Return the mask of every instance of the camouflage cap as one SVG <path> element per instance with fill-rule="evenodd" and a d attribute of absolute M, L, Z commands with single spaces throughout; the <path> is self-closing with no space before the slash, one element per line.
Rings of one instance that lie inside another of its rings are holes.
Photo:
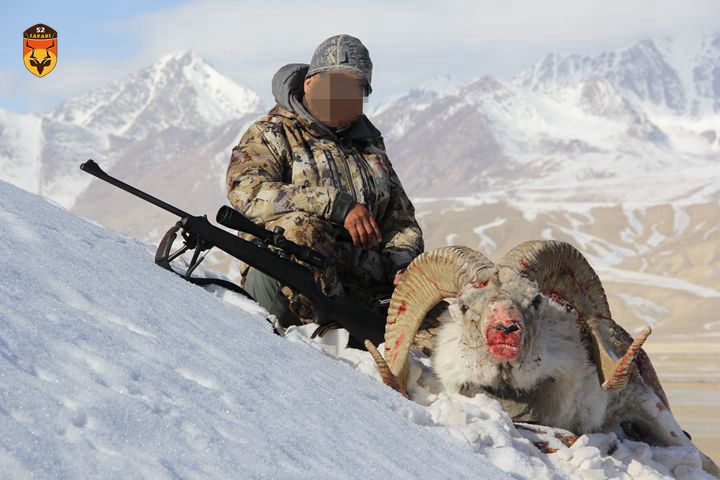
<path fill-rule="evenodd" d="M 315 49 L 306 78 L 318 73 L 332 71 L 350 71 L 356 73 L 361 76 L 368 86 L 368 94 L 371 90 L 372 62 L 367 49 L 358 38 L 344 34 L 333 36 L 325 40 Z"/>

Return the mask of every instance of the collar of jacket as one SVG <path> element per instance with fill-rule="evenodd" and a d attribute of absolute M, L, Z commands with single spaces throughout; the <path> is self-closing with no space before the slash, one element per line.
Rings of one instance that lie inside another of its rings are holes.
<path fill-rule="evenodd" d="M 344 140 L 361 139 L 369 140 L 381 137 L 381 133 L 363 113 L 354 123 L 340 131 L 334 132 L 313 116 L 304 106 L 302 100 L 304 93 L 303 83 L 309 67 L 309 64 L 288 64 L 278 70 L 272 80 L 272 90 L 277 104 L 268 114 L 280 115 L 298 121 L 316 137 L 327 137 Z"/>

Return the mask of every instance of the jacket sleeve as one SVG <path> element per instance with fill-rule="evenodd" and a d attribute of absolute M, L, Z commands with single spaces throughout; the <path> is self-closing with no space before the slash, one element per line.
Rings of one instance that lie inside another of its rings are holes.
<path fill-rule="evenodd" d="M 392 281 L 397 270 L 405 267 L 424 250 L 424 243 L 421 229 L 415 217 L 415 209 L 403 188 L 398 177 L 389 161 L 390 189 L 391 187 L 389 202 L 380 224 L 384 244 L 382 253 L 385 270 L 388 275 L 388 280 Z"/>
<path fill-rule="evenodd" d="M 286 213 L 302 211 L 341 225 L 347 213 L 354 203 L 350 195 L 334 187 L 290 184 L 291 170 L 290 148 L 281 125 L 259 121 L 251 126 L 242 137 L 238 145 L 233 149 L 226 176 L 227 196 L 232 206 L 255 222 L 264 223 L 271 221 Z"/>

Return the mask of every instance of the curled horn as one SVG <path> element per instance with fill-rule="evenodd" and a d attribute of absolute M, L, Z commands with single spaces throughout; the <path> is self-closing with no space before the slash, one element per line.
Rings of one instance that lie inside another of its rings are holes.
<path fill-rule="evenodd" d="M 385 359 L 402 393 L 406 392 L 407 384 L 408 354 L 415 336 L 428 311 L 444 298 L 457 296 L 463 288 L 486 279 L 495 265 L 481 253 L 466 247 L 446 247 L 433 250 L 420 255 L 410 264 L 403 278 L 394 290 L 389 308 L 385 337 Z"/>
<path fill-rule="evenodd" d="M 34 48 L 30 46 L 29 42 L 26 38 L 26 47 L 32 50 L 31 57 L 34 58 L 35 58 L 34 55 L 35 50 Z"/>
<path fill-rule="evenodd" d="M 384 358 L 377 349 L 374 344 L 367 340 L 365 340 L 364 345 L 366 349 L 371 355 L 377 366 L 382 379 L 384 383 L 400 393 L 407 398 L 408 396 L 405 386 L 399 384 L 397 377 L 393 374 Z"/>
<path fill-rule="evenodd" d="M 522 243 L 508 252 L 498 264 L 500 280 L 504 283 L 519 275 L 536 282 L 541 292 L 552 292 L 569 301 L 576 311 L 581 321 L 586 323 L 590 329 L 592 346 L 594 359 L 599 366 L 598 375 L 602 387 L 607 390 L 621 388 L 628 383 L 626 379 L 620 381 L 620 377 L 627 377 L 641 345 L 647 335 L 642 335 L 642 340 L 633 344 L 632 352 L 626 351 L 630 345 L 616 336 L 616 325 L 611 316 L 606 296 L 600 280 L 583 255 L 569 243 L 558 241 L 546 241 L 536 240 Z"/>

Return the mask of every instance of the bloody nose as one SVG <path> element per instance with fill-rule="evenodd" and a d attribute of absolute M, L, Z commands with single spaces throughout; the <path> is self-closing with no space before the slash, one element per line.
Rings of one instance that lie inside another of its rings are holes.
<path fill-rule="evenodd" d="M 512 332 L 519 330 L 519 328 L 517 325 L 513 324 L 512 325 L 503 327 L 504 332 L 506 335 Z"/>
<path fill-rule="evenodd" d="M 503 333 L 506 335 L 515 331 L 519 330 L 519 326 L 515 324 L 508 325 L 496 324 L 494 328 L 496 330 L 503 330 Z"/>

